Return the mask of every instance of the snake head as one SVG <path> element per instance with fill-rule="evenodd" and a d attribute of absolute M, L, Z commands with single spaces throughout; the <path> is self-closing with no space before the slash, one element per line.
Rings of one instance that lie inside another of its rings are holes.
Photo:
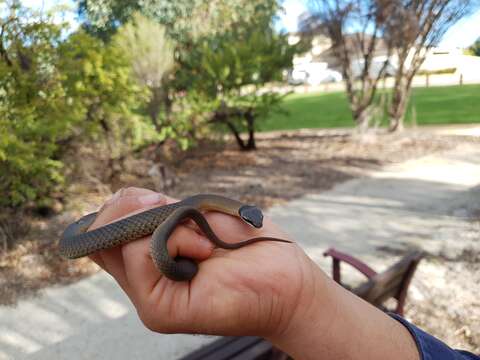
<path fill-rule="evenodd" d="M 263 225 L 263 216 L 262 212 L 258 207 L 250 205 L 243 205 L 239 210 L 239 215 L 244 221 L 253 226 L 256 228 L 261 228 Z"/>

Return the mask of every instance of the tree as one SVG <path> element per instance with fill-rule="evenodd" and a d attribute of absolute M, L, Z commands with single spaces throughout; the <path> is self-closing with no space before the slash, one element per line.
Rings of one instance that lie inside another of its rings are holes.
<path fill-rule="evenodd" d="M 415 1 L 393 0 L 382 0 L 382 11 L 379 15 L 385 24 L 384 37 L 390 45 L 391 50 L 397 61 L 392 97 L 388 110 L 390 121 L 390 131 L 403 130 L 403 121 L 411 91 L 412 80 L 424 61 L 429 50 L 438 43 L 449 28 L 479 4 L 475 1 L 465 0 L 419 0 Z"/>
<path fill-rule="evenodd" d="M 121 27 L 115 37 L 115 41 L 128 57 L 133 69 L 133 73 L 139 84 L 150 89 L 150 95 L 147 107 L 147 111 L 153 123 L 159 132 L 165 124 L 161 123 L 159 118 L 162 106 L 164 107 L 166 116 L 166 123 L 169 124 L 169 116 L 171 112 L 171 103 L 168 80 L 175 64 L 173 42 L 166 37 L 166 32 L 165 28 L 152 20 L 138 13 L 137 13 L 130 22 Z"/>
<path fill-rule="evenodd" d="M 260 95 L 257 90 L 267 82 L 280 79 L 282 70 L 291 65 L 293 47 L 289 46 L 285 37 L 274 33 L 271 20 L 279 8 L 277 0 L 216 0 L 208 2 L 197 0 L 186 0 L 134 1 L 106 0 L 101 3 L 85 0 L 80 2 L 80 11 L 86 19 L 85 27 L 106 40 L 118 31 L 120 38 L 124 37 L 129 25 L 120 26 L 134 17 L 137 12 L 163 26 L 169 38 L 174 41 L 176 62 L 173 73 L 168 76 L 168 81 L 163 81 L 161 88 L 154 89 L 151 106 L 163 102 L 164 114 L 159 116 L 159 106 L 153 106 L 151 116 L 164 119 L 159 128 L 168 129 L 170 136 L 174 135 L 179 139 L 194 138 L 204 130 L 198 129 L 207 116 L 211 124 L 224 123 L 234 134 L 241 149 L 255 148 L 254 137 L 255 119 L 265 114 L 267 110 L 275 107 L 281 97 L 270 93 Z M 248 142 L 243 142 L 239 134 L 245 129 L 250 133 Z M 139 27 L 135 41 L 139 39 Z"/>
<path fill-rule="evenodd" d="M 476 56 L 480 56 L 480 38 L 478 38 L 467 50 L 469 54 Z"/>
<path fill-rule="evenodd" d="M 385 26 L 380 15 L 384 13 L 382 1 L 372 0 L 359 1 L 355 0 L 312 0 L 310 4 L 311 19 L 303 23 L 303 30 L 310 33 L 312 24 L 319 24 L 320 28 L 331 40 L 331 52 L 342 72 L 345 81 L 347 95 L 354 120 L 358 128 L 363 132 L 369 127 L 374 109 L 374 101 L 379 82 L 384 76 L 389 66 L 390 48 L 381 37 Z M 381 54 L 379 48 L 385 49 Z"/>
<path fill-rule="evenodd" d="M 0 207 L 18 210 L 27 205 L 48 205 L 52 192 L 61 190 L 64 183 L 65 168 L 73 165 L 63 162 L 63 153 L 75 143 L 87 143 L 93 140 L 97 143 L 110 145 L 109 156 L 114 157 L 127 146 L 131 148 L 145 140 L 150 135 L 148 122 L 134 113 L 144 93 L 131 76 L 130 65 L 121 50 L 112 45 L 105 46 L 103 42 L 81 31 L 65 38 L 63 25 L 57 25 L 51 16 L 37 14 L 21 6 L 17 0 L 9 3 L 0 17 L 0 191 Z"/>
<path fill-rule="evenodd" d="M 274 92 L 263 89 L 267 83 L 282 79 L 282 70 L 290 67 L 296 48 L 288 44 L 286 36 L 278 34 L 272 28 L 269 17 L 265 17 L 262 22 L 258 17 L 256 22 L 239 24 L 224 34 L 205 38 L 197 43 L 195 47 L 181 58 L 181 71 L 177 75 L 178 82 L 184 89 L 190 89 L 199 99 L 205 103 L 205 110 L 210 124 L 225 126 L 234 136 L 241 150 L 252 150 L 256 148 L 255 140 L 256 120 L 265 116 L 279 105 L 282 97 Z M 246 131 L 249 137 L 245 142 L 240 135 L 242 131 Z"/>
<path fill-rule="evenodd" d="M 279 8 L 276 0 L 214 0 L 210 1 L 196 0 L 104 0 L 100 1 L 90 0 L 78 0 L 79 12 L 84 21 L 83 26 L 90 32 L 104 39 L 111 37 L 121 25 L 128 23 L 137 12 L 157 22 L 165 27 L 169 36 L 179 43 L 188 43 L 198 38 L 210 35 L 220 34 L 240 22 L 250 22 L 255 20 L 253 15 L 261 12 L 272 12 Z"/>
<path fill-rule="evenodd" d="M 148 132 L 149 124 L 135 113 L 140 104 L 146 100 L 147 93 L 143 87 L 136 82 L 133 76 L 130 63 L 123 50 L 116 43 L 106 44 L 83 31 L 82 29 L 71 35 L 58 46 L 58 58 L 57 66 L 62 76 L 62 84 L 65 92 L 66 100 L 70 105 L 69 111 L 64 115 L 70 122 L 73 133 L 64 143 L 82 137 L 84 142 L 93 139 L 108 145 L 110 158 L 115 159 L 144 141 L 146 134 L 139 136 L 141 132 Z"/>
<path fill-rule="evenodd" d="M 46 20 L 39 19 L 36 15 L 21 7 L 17 1 L 6 3 L 0 19 L 0 174 L 0 207 L 16 208 L 31 201 L 45 198 L 62 180 L 61 172 L 62 164 L 55 156 L 55 144 L 68 129 L 68 122 L 61 116 L 68 111 L 64 103 L 64 90 L 61 84 L 61 75 L 53 65 L 56 61 L 56 48 L 61 40 L 61 27 Z"/>

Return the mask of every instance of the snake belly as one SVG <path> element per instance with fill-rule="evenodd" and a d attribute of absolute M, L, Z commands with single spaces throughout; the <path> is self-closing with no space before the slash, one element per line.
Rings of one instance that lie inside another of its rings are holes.
<path fill-rule="evenodd" d="M 268 241 L 291 242 L 287 240 L 267 237 L 259 237 L 233 244 L 224 242 L 217 237 L 202 214 L 202 210 L 217 211 L 238 217 L 247 223 L 257 228 L 263 227 L 263 215 L 260 209 L 255 206 L 245 204 L 222 196 L 209 194 L 200 194 L 185 199 L 179 202 L 150 209 L 90 231 L 87 230 L 95 220 L 98 213 L 91 213 L 71 224 L 65 229 L 59 244 L 59 251 L 62 256 L 72 259 L 87 256 L 97 251 L 112 248 L 144 237 L 153 234 L 151 244 L 151 253 L 152 259 L 157 269 L 170 279 L 178 281 L 190 281 L 198 271 L 198 264 L 191 259 L 178 257 L 174 259 L 168 254 L 167 241 L 173 231 L 178 224 L 188 219 L 194 220 L 207 237 L 217 246 L 226 249 L 236 249 L 260 241 Z"/>

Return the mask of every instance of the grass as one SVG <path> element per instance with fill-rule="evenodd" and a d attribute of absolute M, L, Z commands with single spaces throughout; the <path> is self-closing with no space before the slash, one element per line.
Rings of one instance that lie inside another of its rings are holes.
<path fill-rule="evenodd" d="M 283 107 L 288 113 L 287 115 L 280 113 L 273 113 L 260 124 L 260 130 L 264 131 L 309 128 L 319 128 L 350 127 L 354 125 L 345 92 L 328 93 L 294 94 L 288 96 L 285 100 Z M 416 121 L 418 125 L 435 124 L 455 124 L 480 123 L 480 85 L 464 85 L 462 86 L 452 86 L 421 88 L 414 88 L 407 113 L 406 120 L 406 125 L 412 122 L 412 106 L 416 112 Z"/>

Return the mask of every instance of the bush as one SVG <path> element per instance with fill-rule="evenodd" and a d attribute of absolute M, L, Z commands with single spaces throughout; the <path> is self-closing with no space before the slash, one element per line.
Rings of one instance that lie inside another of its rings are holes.
<path fill-rule="evenodd" d="M 18 18 L 4 19 L 4 29 L 0 54 L 0 194 L 0 206 L 17 209 L 29 204 L 48 205 L 52 191 L 63 188 L 65 165 L 62 160 L 62 155 L 66 149 L 75 144 L 93 141 L 107 145 L 111 157 L 118 157 L 124 152 L 149 141 L 157 140 L 158 136 L 150 122 L 134 111 L 148 93 L 131 78 L 131 68 L 122 51 L 113 44 L 107 45 L 81 31 L 66 38 L 62 37 L 62 25 L 56 25 L 49 19 L 36 18 L 29 14 L 29 22 L 23 22 L 24 12 L 18 11 Z"/>
<path fill-rule="evenodd" d="M 68 129 L 68 122 L 62 115 L 69 111 L 64 102 L 65 91 L 62 86 L 60 75 L 55 67 L 51 65 L 56 61 L 56 49 L 60 36 L 60 27 L 52 24 L 35 22 L 23 24 L 18 18 L 4 25 L 5 31 L 1 40 L 3 44 L 9 43 L 9 47 L 3 49 L 3 55 L 0 64 L 0 191 L 0 206 L 17 207 L 29 201 L 43 198 L 54 188 L 62 183 L 61 169 L 63 164 L 55 155 L 56 143 Z"/>

